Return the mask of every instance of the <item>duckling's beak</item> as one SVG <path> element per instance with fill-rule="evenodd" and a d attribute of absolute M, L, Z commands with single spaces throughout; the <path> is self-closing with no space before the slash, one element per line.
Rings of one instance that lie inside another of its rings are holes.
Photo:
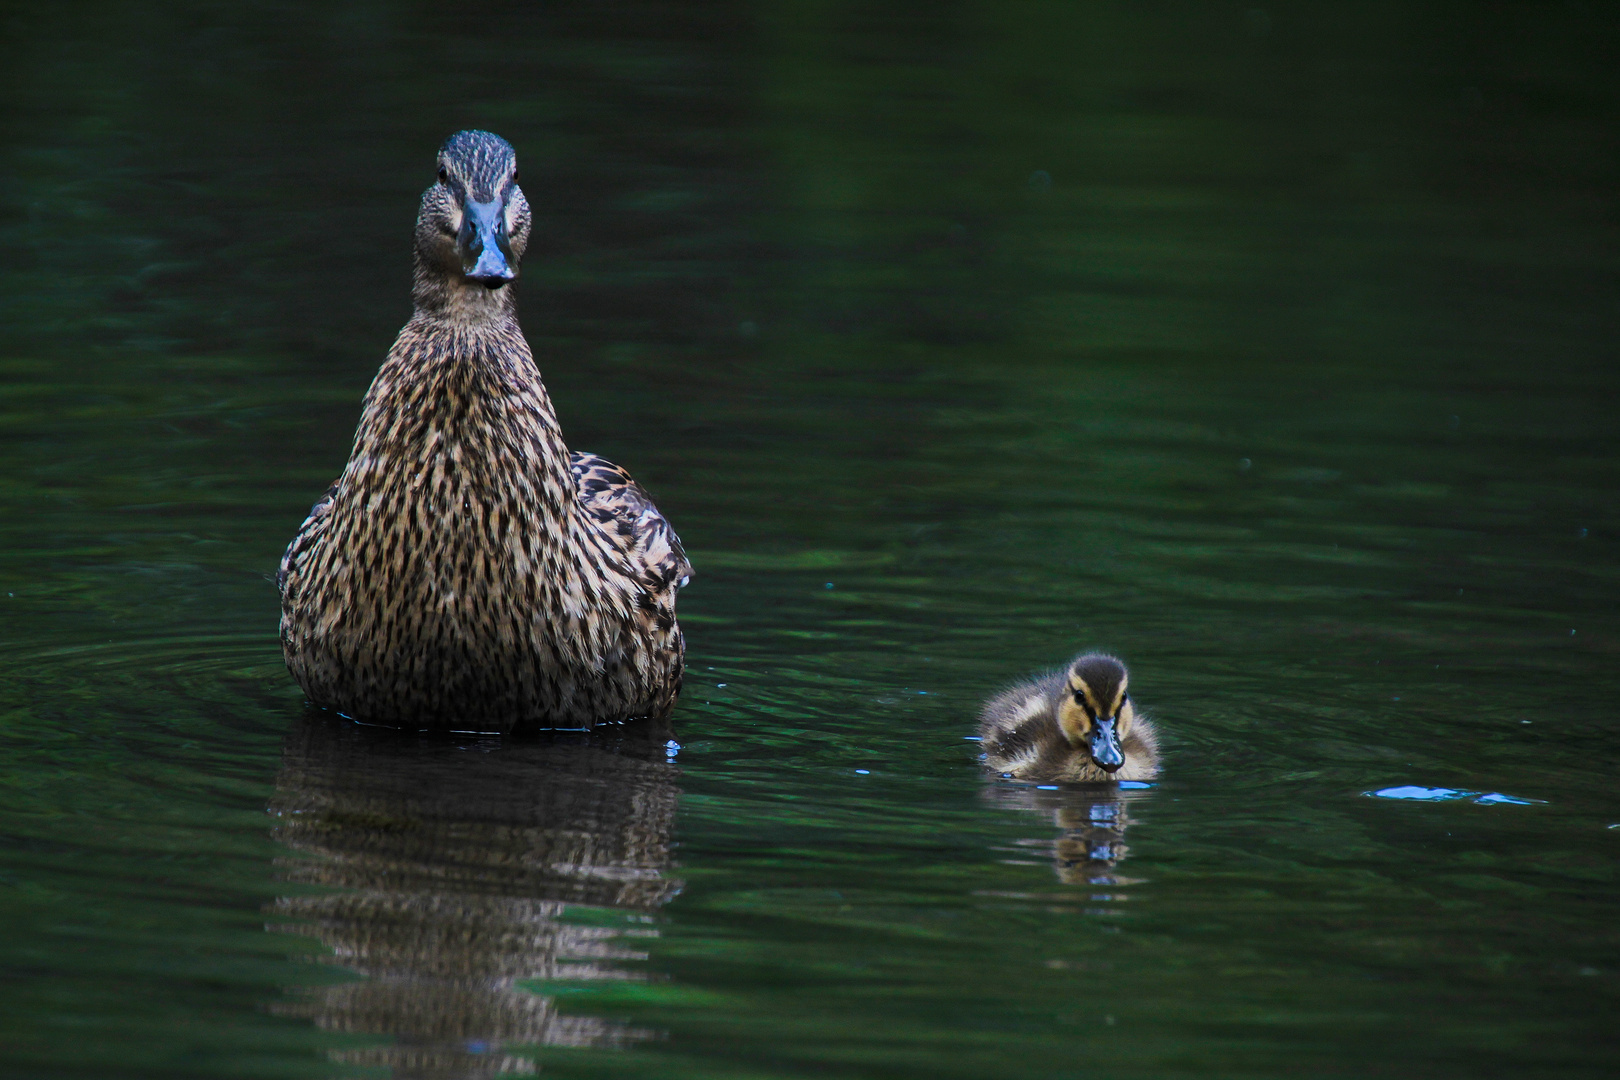
<path fill-rule="evenodd" d="M 1098 717 L 1091 732 L 1089 742 L 1089 751 L 1096 764 L 1107 772 L 1111 773 L 1119 769 L 1124 763 L 1124 757 L 1115 731 L 1117 719 L 1113 717 Z"/>
<path fill-rule="evenodd" d="M 480 203 L 469 196 L 465 201 L 462 224 L 457 237 L 457 246 L 462 259 L 464 276 L 493 290 L 499 288 L 517 277 L 507 234 L 505 209 L 500 197 Z"/>

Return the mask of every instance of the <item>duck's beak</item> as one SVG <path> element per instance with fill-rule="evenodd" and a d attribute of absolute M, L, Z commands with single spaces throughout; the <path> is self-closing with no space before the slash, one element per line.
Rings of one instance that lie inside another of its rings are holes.
<path fill-rule="evenodd" d="M 504 205 L 499 197 L 486 202 L 479 202 L 469 197 L 464 204 L 463 221 L 457 237 L 457 244 L 466 277 L 490 289 L 497 289 L 517 277 L 508 240 Z"/>
<path fill-rule="evenodd" d="M 1124 758 L 1116 732 L 1117 717 L 1098 717 L 1092 729 L 1089 740 L 1089 752 L 1098 766 L 1110 773 L 1119 769 L 1124 763 Z"/>

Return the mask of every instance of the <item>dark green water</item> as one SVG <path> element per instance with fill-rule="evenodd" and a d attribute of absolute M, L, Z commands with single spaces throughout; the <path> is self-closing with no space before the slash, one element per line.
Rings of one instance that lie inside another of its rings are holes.
<path fill-rule="evenodd" d="M 6 6 L 0 133 L 0 1073 L 8 1077 L 572 1076 L 655 1077 L 1601 1077 L 1620 1067 L 1616 667 L 1620 646 L 1620 216 L 1620 20 L 1602 3 L 1221 4 L 215 4 Z M 673 730 L 512 742 L 423 740 L 309 714 L 280 663 L 272 571 L 284 543 L 345 458 L 362 392 L 406 314 L 410 224 L 440 139 L 461 126 L 491 127 L 516 144 L 539 232 L 521 287 L 522 314 L 571 442 L 629 466 L 682 532 L 699 574 L 681 601 L 692 667 Z M 985 780 L 968 737 L 983 696 L 1088 645 L 1117 650 L 1170 746 L 1161 784 L 1138 792 L 1039 791 Z M 1508 795 L 1525 803 L 1366 798 L 1400 785 Z"/>

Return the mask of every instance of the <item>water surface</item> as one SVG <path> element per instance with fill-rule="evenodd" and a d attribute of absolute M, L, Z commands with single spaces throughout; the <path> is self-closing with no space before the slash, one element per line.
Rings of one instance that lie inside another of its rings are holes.
<path fill-rule="evenodd" d="M 488 5 L 476 11 L 381 3 L 15 9 L 0 17 L 17 51 L 0 86 L 0 594 L 0 1071 L 20 1077 L 337 1076 L 1006 1077 L 1609 1076 L 1616 1067 L 1616 688 L 1620 451 L 1615 22 L 1601 5 L 878 4 Z M 491 127 L 516 145 L 540 237 L 521 282 L 521 311 L 571 443 L 627 465 L 679 528 L 699 573 L 680 601 L 692 667 L 672 729 L 521 740 L 433 739 L 350 726 L 308 711 L 280 663 L 272 572 L 284 542 L 345 460 L 362 393 L 407 309 L 409 226 L 439 140 L 461 126 Z M 970 736 L 978 702 L 1008 682 L 1095 645 L 1123 655 L 1168 744 L 1163 781 L 1140 791 L 1039 790 L 983 777 Z M 1367 797 L 1409 787 L 1467 798 Z"/>

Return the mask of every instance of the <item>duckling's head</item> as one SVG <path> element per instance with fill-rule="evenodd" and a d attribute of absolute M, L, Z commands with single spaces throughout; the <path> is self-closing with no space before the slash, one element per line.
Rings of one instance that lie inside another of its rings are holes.
<path fill-rule="evenodd" d="M 1104 654 L 1090 653 L 1076 658 L 1068 668 L 1063 695 L 1057 711 L 1058 725 L 1072 747 L 1086 749 L 1093 761 L 1103 770 L 1112 773 L 1125 764 L 1121 743 L 1134 721 L 1134 710 L 1127 693 L 1128 673 L 1120 660 Z"/>
<path fill-rule="evenodd" d="M 436 181 L 423 195 L 416 231 L 419 278 L 424 275 L 440 289 L 448 287 L 452 294 L 469 290 L 492 293 L 515 279 L 529 234 L 531 217 L 526 199 L 519 186 L 515 151 L 504 139 L 486 131 L 466 130 L 451 135 L 439 150 Z"/>

